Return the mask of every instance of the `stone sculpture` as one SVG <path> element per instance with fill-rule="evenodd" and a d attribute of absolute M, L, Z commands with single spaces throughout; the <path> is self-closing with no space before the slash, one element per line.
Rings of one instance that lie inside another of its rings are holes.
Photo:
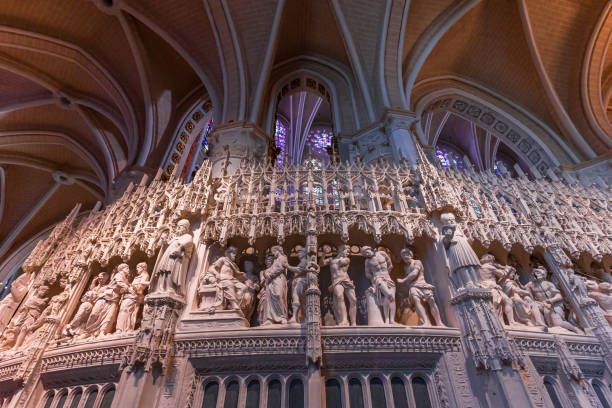
<path fill-rule="evenodd" d="M 287 324 L 287 282 L 286 275 L 289 264 L 281 246 L 273 246 L 271 250 L 273 258 L 271 257 L 266 261 L 271 265 L 261 273 L 262 277 L 262 295 L 260 301 L 260 310 L 259 321 L 262 326 L 273 324 Z"/>
<path fill-rule="evenodd" d="M 99 285 L 96 289 L 96 300 L 89 315 L 87 322 L 80 337 L 82 338 L 93 337 L 110 333 L 115 322 L 118 305 L 122 294 L 128 291 L 129 283 L 128 279 L 129 267 L 127 264 L 120 264 L 115 274 L 109 281 L 107 273 L 101 276 L 99 281 Z"/>
<path fill-rule="evenodd" d="M 365 273 L 371 284 L 367 291 L 368 301 L 368 325 L 375 325 L 381 322 L 385 324 L 391 324 L 395 322 L 395 314 L 396 308 L 395 295 L 396 291 L 395 284 L 389 275 L 392 268 L 392 263 L 390 257 L 383 251 L 374 251 L 370 246 L 364 246 L 361 250 L 361 254 L 366 257 L 365 266 Z"/>
<path fill-rule="evenodd" d="M 10 337 L 15 336 L 14 343 L 14 348 L 17 349 L 24 343 L 27 337 L 40 327 L 41 327 L 44 321 L 44 317 L 43 313 L 49 304 L 49 287 L 46 285 L 40 285 L 33 294 L 28 297 L 15 316 L 11 323 L 10 328 L 13 333 L 8 335 Z"/>
<path fill-rule="evenodd" d="M 486 254 L 481 257 L 480 262 L 481 265 L 479 269 L 481 286 L 485 288 L 491 289 L 493 305 L 500 318 L 503 323 L 504 315 L 508 325 L 515 325 L 513 303 L 497 282 L 497 280 L 505 277 L 506 271 L 497 265 L 495 263 L 495 257 L 490 254 Z"/>
<path fill-rule="evenodd" d="M 529 326 L 546 326 L 543 316 L 536 302 L 533 298 L 531 291 L 526 289 L 519 283 L 517 273 L 515 268 L 511 266 L 506 266 L 506 274 L 501 283 L 502 288 L 507 296 L 511 300 L 516 320 L 521 324 Z"/>
<path fill-rule="evenodd" d="M 564 306 L 564 299 L 556 285 L 546 279 L 547 271 L 544 267 L 538 266 L 533 271 L 535 279 L 527 284 L 526 287 L 532 294 L 537 303 L 538 310 L 544 317 L 548 327 L 559 327 L 581 335 L 581 330 L 566 320 Z"/>
<path fill-rule="evenodd" d="M 298 251 L 298 256 L 300 261 L 298 265 L 296 266 L 287 265 L 287 269 L 294 274 L 291 280 L 292 308 L 292 316 L 289 321 L 289 323 L 295 323 L 302 322 L 304 317 L 305 291 L 308 285 L 307 276 L 307 268 L 309 261 L 309 259 L 306 248 L 300 248 Z"/>
<path fill-rule="evenodd" d="M 6 297 L 0 301 L 0 333 L 8 324 L 11 318 L 22 300 L 27 293 L 32 275 L 28 273 L 24 273 L 15 279 L 10 286 L 10 290 Z"/>
<path fill-rule="evenodd" d="M 215 310 L 228 310 L 241 311 L 241 302 L 243 294 L 247 287 L 244 283 L 246 280 L 246 274 L 240 271 L 238 266 L 235 262 L 237 253 L 237 247 L 231 246 L 225 250 L 225 255 L 216 260 L 207 270 L 201 278 L 199 291 L 201 298 L 200 309 L 212 312 Z"/>
<path fill-rule="evenodd" d="M 126 293 L 124 293 L 119 309 L 119 313 L 117 317 L 116 332 L 118 333 L 135 330 L 136 325 L 137 315 L 144 302 L 144 294 L 150 283 L 146 262 L 141 262 L 136 265 L 136 276 L 128 287 Z"/>
<path fill-rule="evenodd" d="M 255 306 L 257 298 L 257 294 L 260 289 L 260 281 L 258 277 L 254 272 L 254 263 L 250 260 L 246 260 L 244 263 L 244 272 L 246 276 L 246 280 L 244 284 L 246 288 L 243 293 L 241 304 L 241 308 L 246 319 L 250 321 L 251 318 L 255 310 Z"/>
<path fill-rule="evenodd" d="M 404 277 L 397 280 L 398 284 L 408 286 L 409 305 L 415 309 L 419 319 L 419 325 L 430 326 L 444 326 L 441 320 L 440 313 L 435 299 L 434 286 L 425 281 L 424 272 L 422 261 L 413 259 L 413 252 L 408 248 L 404 248 L 400 254 L 404 264 Z M 433 322 L 431 321 L 430 314 L 433 318 Z"/>
<path fill-rule="evenodd" d="M 608 323 L 612 325 L 612 285 L 608 282 L 600 282 L 598 286 L 594 281 L 596 290 L 591 290 L 588 292 L 588 296 L 595 300 L 599 305 L 603 311 L 604 316 L 608 322 Z"/>
<path fill-rule="evenodd" d="M 441 213 L 440 219 L 442 226 L 441 230 L 442 234 L 440 241 L 444 249 L 446 257 L 446 264 L 450 278 L 455 290 L 458 291 L 464 288 L 471 289 L 479 286 L 480 279 L 478 270 L 480 263 L 477 257 L 466 238 L 457 228 L 454 213 Z"/>
<path fill-rule="evenodd" d="M 183 295 L 184 283 L 187 271 L 188 264 L 192 254 L 194 245 L 189 220 L 182 219 L 177 222 L 177 229 L 176 236 L 168 242 L 167 248 L 160 250 L 160 256 L 156 264 L 153 274 L 155 284 L 151 293 L 158 293 Z"/>
<path fill-rule="evenodd" d="M 355 290 L 355 286 L 348 274 L 348 270 L 350 263 L 348 247 L 344 244 L 338 245 L 336 257 L 330 258 L 326 258 L 324 253 L 319 262 L 320 267 L 329 265 L 330 269 L 332 284 L 328 287 L 333 297 L 333 311 L 337 326 L 356 326 L 357 300 Z M 346 307 L 345 298 L 349 305 L 348 317 Z"/>
<path fill-rule="evenodd" d="M 87 290 L 80 299 L 80 305 L 73 319 L 66 325 L 62 331 L 62 335 L 65 337 L 72 337 L 80 335 L 86 324 L 94 304 L 97 298 L 95 290 Z"/>

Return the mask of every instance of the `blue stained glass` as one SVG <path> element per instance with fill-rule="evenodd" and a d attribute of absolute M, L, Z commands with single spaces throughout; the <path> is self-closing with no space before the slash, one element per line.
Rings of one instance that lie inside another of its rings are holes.
<path fill-rule="evenodd" d="M 440 161 L 442 167 L 447 168 L 451 166 L 452 163 L 454 167 L 460 169 L 464 169 L 464 163 L 463 159 L 459 153 L 445 146 L 436 146 L 436 156 Z"/>
<path fill-rule="evenodd" d="M 210 133 L 213 127 L 213 123 L 212 118 L 208 123 L 206 127 L 204 128 L 203 133 L 201 146 L 203 151 L 206 153 L 209 151 L 208 136 Z"/>

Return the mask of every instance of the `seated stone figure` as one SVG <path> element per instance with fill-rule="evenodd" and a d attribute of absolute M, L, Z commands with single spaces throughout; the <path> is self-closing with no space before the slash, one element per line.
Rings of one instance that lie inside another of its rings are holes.
<path fill-rule="evenodd" d="M 543 266 L 538 266 L 533 270 L 534 276 L 534 280 L 528 283 L 526 287 L 532 294 L 540 313 L 544 316 L 546 322 L 549 327 L 559 327 L 578 334 L 583 334 L 581 330 L 566 320 L 565 316 L 564 301 L 563 297 L 561 293 L 554 283 L 546 280 L 547 271 Z"/>
<path fill-rule="evenodd" d="M 543 316 L 536 302 L 533 298 L 531 292 L 523 287 L 518 280 L 518 276 L 515 268 L 511 266 L 506 266 L 506 274 L 501 283 L 502 288 L 512 303 L 515 317 L 517 321 L 521 324 L 529 326 L 546 326 Z"/>
<path fill-rule="evenodd" d="M 441 320 L 439 310 L 435 300 L 434 287 L 425 280 L 423 263 L 419 260 L 414 260 L 412 251 L 408 248 L 404 248 L 401 252 L 401 257 L 404 263 L 404 269 L 405 277 L 397 279 L 398 285 L 407 284 L 409 288 L 408 294 L 410 303 L 416 310 L 419 320 L 419 325 L 432 326 L 444 326 Z M 433 318 L 433 323 L 430 318 L 429 313 Z"/>
<path fill-rule="evenodd" d="M 481 257 L 480 261 L 481 265 L 479 269 L 481 286 L 492 290 L 492 298 L 494 307 L 503 323 L 504 315 L 509 326 L 515 324 L 513 306 L 512 302 L 497 282 L 497 278 L 503 278 L 507 274 L 505 270 L 495 264 L 495 257 L 490 254 L 486 254 Z"/>
<path fill-rule="evenodd" d="M 20 348 L 28 336 L 41 327 L 44 322 L 44 317 L 43 313 L 49 304 L 49 286 L 42 285 L 37 288 L 33 294 L 29 296 L 21 306 L 11 322 L 10 326 L 5 332 L 9 331 L 9 337 L 15 336 L 13 347 L 16 349 Z M 7 343 L 5 347 L 9 345 Z"/>
<path fill-rule="evenodd" d="M 87 290 L 80 299 L 81 303 L 75 315 L 71 321 L 63 328 L 62 335 L 65 337 L 71 337 L 80 335 L 85 325 L 93 307 L 93 303 L 95 302 L 96 298 L 96 292 L 93 290 Z"/>
<path fill-rule="evenodd" d="M 238 311 L 242 314 L 240 306 L 244 291 L 248 288 L 244 283 L 246 280 L 246 274 L 240 271 L 238 266 L 235 262 L 237 252 L 237 248 L 230 246 L 225 250 L 225 256 L 221 257 L 214 262 L 201 277 L 198 291 L 200 295 L 200 309 L 212 312 L 216 310 L 233 310 Z"/>

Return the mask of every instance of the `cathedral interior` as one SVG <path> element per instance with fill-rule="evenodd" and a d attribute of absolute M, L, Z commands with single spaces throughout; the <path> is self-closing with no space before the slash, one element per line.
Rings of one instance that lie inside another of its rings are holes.
<path fill-rule="evenodd" d="M 524 408 L 612 407 L 612 2 L 600 0 L 85 0 L 1 0 L 0 5 L 0 408 L 320 408 Z"/>

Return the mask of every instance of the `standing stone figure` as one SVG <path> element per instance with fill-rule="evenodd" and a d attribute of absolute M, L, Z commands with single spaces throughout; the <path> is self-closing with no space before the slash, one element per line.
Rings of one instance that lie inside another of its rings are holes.
<path fill-rule="evenodd" d="M 271 251 L 274 258 L 270 266 L 262 272 L 262 282 L 263 290 L 259 320 L 262 326 L 273 324 L 287 324 L 287 282 L 286 275 L 289 264 L 281 246 L 273 246 Z"/>
<path fill-rule="evenodd" d="M 597 290 L 591 290 L 588 292 L 588 296 L 595 300 L 599 305 L 603 311 L 604 316 L 608 322 L 608 323 L 612 325 L 612 285 L 608 282 L 600 282 L 598 286 Z"/>
<path fill-rule="evenodd" d="M 288 323 L 296 323 L 303 320 L 304 314 L 305 296 L 305 292 L 308 286 L 307 272 L 307 268 L 309 260 L 306 248 L 300 248 L 298 251 L 298 256 L 300 261 L 298 265 L 296 266 L 287 265 L 287 269 L 295 274 L 291 280 L 292 300 L 292 316 Z"/>
<path fill-rule="evenodd" d="M 5 298 L 0 301 L 0 333 L 8 324 L 10 320 L 20 303 L 23 299 L 28 290 L 31 276 L 29 273 L 24 273 L 15 279 L 10 287 L 10 291 Z"/>
<path fill-rule="evenodd" d="M 246 260 L 244 263 L 244 270 L 246 277 L 244 284 L 246 288 L 243 293 L 241 304 L 241 308 L 246 319 L 250 321 L 251 318 L 255 310 L 255 305 L 257 298 L 257 294 L 260 288 L 259 279 L 254 272 L 254 263 L 250 260 Z"/>
<path fill-rule="evenodd" d="M 511 301 L 512 302 L 515 316 L 519 323 L 529 326 L 546 326 L 543 316 L 539 309 L 537 303 L 533 298 L 531 292 L 523 287 L 518 281 L 518 276 L 515 268 L 511 266 L 506 266 L 506 275 L 502 282 L 502 288 Z"/>
<path fill-rule="evenodd" d="M 326 259 L 323 254 L 318 264 L 322 267 L 329 265 L 330 269 L 332 282 L 329 289 L 333 296 L 333 311 L 337 326 L 348 326 L 350 321 L 350 325 L 356 326 L 357 301 L 354 284 L 348 274 L 348 269 L 350 264 L 350 260 L 348 256 L 349 251 L 346 245 L 342 244 L 337 247 L 337 253 L 335 257 Z M 347 311 L 345 301 L 345 297 L 349 304 L 349 312 L 347 318 Z"/>
<path fill-rule="evenodd" d="M 240 305 L 243 293 L 246 289 L 245 280 L 246 282 L 246 275 L 240 271 L 238 266 L 235 262 L 237 251 L 237 247 L 231 246 L 225 250 L 225 256 L 219 258 L 211 265 L 202 277 L 200 285 L 205 287 L 216 286 L 216 298 L 211 302 L 201 305 L 211 311 L 218 309 L 221 310 L 230 310 L 241 311 Z"/>
<path fill-rule="evenodd" d="M 481 257 L 480 261 L 481 265 L 479 269 L 481 286 L 485 288 L 491 289 L 493 305 L 503 324 L 503 318 L 505 315 L 508 325 L 515 325 L 513 303 L 497 282 L 498 278 L 504 278 L 506 274 L 505 270 L 495 264 L 495 257 L 490 254 L 486 254 Z"/>
<path fill-rule="evenodd" d="M 185 219 L 181 219 L 177 224 L 177 231 L 176 235 L 168 244 L 161 254 L 159 258 L 153 273 L 155 285 L 151 293 L 163 293 L 183 295 L 183 288 L 187 271 L 188 264 L 192 254 L 194 245 L 189 221 Z"/>
<path fill-rule="evenodd" d="M 469 244 L 467 239 L 457 228 L 454 214 L 450 213 L 442 213 L 440 217 L 442 224 L 442 237 L 440 241 L 444 249 L 446 257 L 446 264 L 451 281 L 456 291 L 464 288 L 471 289 L 479 286 L 479 274 L 478 270 L 480 263 L 475 253 Z"/>
<path fill-rule="evenodd" d="M 546 322 L 549 327 L 560 327 L 578 334 L 582 334 L 582 331 L 565 319 L 564 302 L 562 295 L 555 284 L 545 279 L 547 275 L 547 271 L 543 266 L 538 266 L 533 271 L 535 280 L 528 283 L 525 287 L 530 290 L 534 298 L 538 303 L 539 311 L 544 315 Z"/>
<path fill-rule="evenodd" d="M 12 328 L 15 334 L 15 339 L 14 348 L 17 349 L 22 345 L 28 336 L 44 324 L 43 312 L 47 308 L 49 301 L 49 287 L 45 285 L 40 285 L 35 291 L 22 305 L 12 321 L 9 328 Z"/>
<path fill-rule="evenodd" d="M 415 307 L 419 320 L 419 325 L 432 326 L 432 323 L 426 308 L 427 306 L 434 321 L 433 325 L 438 326 L 444 326 L 441 320 L 440 313 L 435 299 L 434 290 L 434 286 L 430 284 L 425 280 L 423 263 L 419 260 L 414 260 L 412 251 L 408 248 L 404 248 L 401 252 L 401 257 L 404 262 L 404 271 L 405 277 L 397 280 L 398 284 L 407 284 L 409 288 L 408 294 L 410 303 Z"/>
<path fill-rule="evenodd" d="M 117 271 L 109 282 L 109 274 L 104 274 L 99 282 L 100 286 L 96 290 L 96 300 L 83 331 L 81 338 L 94 337 L 110 333 L 116 318 L 116 314 L 119 302 L 123 293 L 127 292 L 129 285 L 128 276 L 130 267 L 126 264 L 121 264 L 117 267 Z"/>
<path fill-rule="evenodd" d="M 116 332 L 119 333 L 127 331 L 131 331 L 135 329 L 137 316 L 141 306 L 144 304 L 144 294 L 150 282 L 146 262 L 139 262 L 136 267 L 136 276 L 128 287 L 126 292 L 123 296 L 119 309 L 116 326 Z"/>
<path fill-rule="evenodd" d="M 396 307 L 395 296 L 396 290 L 395 285 L 390 276 L 390 272 L 392 268 L 392 263 L 390 257 L 383 251 L 374 251 L 370 246 L 364 246 L 361 250 L 361 254 L 366 257 L 365 266 L 365 271 L 366 277 L 370 280 L 371 285 L 368 289 L 369 296 L 373 296 L 376 306 L 374 311 L 372 303 L 368 302 L 368 325 L 375 325 L 374 321 L 378 320 L 378 315 L 382 315 L 382 322 L 385 324 L 391 324 L 395 322 L 395 315 Z M 372 315 L 372 324 L 370 324 L 370 315 Z"/>

